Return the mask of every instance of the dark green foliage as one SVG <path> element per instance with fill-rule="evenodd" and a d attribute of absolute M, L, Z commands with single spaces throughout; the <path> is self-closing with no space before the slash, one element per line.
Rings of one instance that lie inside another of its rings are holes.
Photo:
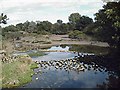
<path fill-rule="evenodd" d="M 93 23 L 93 20 L 90 18 L 86 16 L 82 16 L 80 19 L 80 20 L 76 26 L 76 28 L 80 29 L 78 30 L 83 30 L 87 25 L 88 27 L 88 25 Z"/>
<path fill-rule="evenodd" d="M 69 22 L 73 24 L 77 24 L 80 20 L 81 16 L 79 13 L 72 13 L 69 17 Z"/>
<path fill-rule="evenodd" d="M 69 37 L 73 39 L 75 39 L 82 40 L 86 38 L 86 36 L 83 32 L 78 30 L 73 30 L 75 31 L 71 31 L 69 34 Z"/>
<path fill-rule="evenodd" d="M 0 19 L 0 24 L 3 23 L 3 24 L 7 24 L 7 19 L 8 21 L 7 15 L 5 15 L 2 13 L 1 12 Z"/>
<path fill-rule="evenodd" d="M 68 24 L 64 23 L 61 23 L 64 21 L 60 20 L 57 20 L 57 23 L 53 24 L 52 29 L 52 33 L 55 34 L 67 34 L 69 29 L 69 28 Z"/>
<path fill-rule="evenodd" d="M 82 30 L 88 25 L 94 22 L 93 21 L 91 18 L 90 18 L 86 16 L 82 16 L 78 13 L 72 13 L 69 17 L 69 24 L 72 28 L 74 30 Z"/>
<path fill-rule="evenodd" d="M 59 19 L 58 19 L 56 23 L 52 24 L 51 22 L 47 21 L 35 21 L 37 22 L 30 21 L 32 22 L 27 21 L 23 23 L 19 23 L 14 26 L 15 25 L 10 25 L 4 28 L 3 29 L 3 35 L 4 37 L 7 31 L 7 33 L 9 32 L 24 31 L 28 33 L 32 33 L 43 34 L 50 34 L 48 33 L 57 34 L 68 34 L 70 31 L 75 30 L 80 30 L 78 31 L 82 30 L 88 25 L 93 22 L 92 19 L 86 16 L 82 16 L 78 13 L 72 13 L 69 17 L 69 22 L 67 23 L 63 23 L 63 21 Z M 5 17 L 2 13 L 2 15 L 5 19 L 5 21 L 7 17 L 5 14 Z"/>
<path fill-rule="evenodd" d="M 96 17 L 95 18 L 96 22 L 95 22 L 98 26 L 97 34 L 98 34 L 101 39 L 102 40 L 108 42 L 111 47 L 113 48 L 120 49 L 120 1 L 118 2 L 108 2 L 105 6 L 104 4 L 103 9 L 99 10 L 99 12 L 95 14 Z"/>
<path fill-rule="evenodd" d="M 44 21 L 42 22 L 37 22 L 37 31 L 40 32 L 42 31 L 51 32 L 52 24 L 52 23 L 48 21 Z"/>

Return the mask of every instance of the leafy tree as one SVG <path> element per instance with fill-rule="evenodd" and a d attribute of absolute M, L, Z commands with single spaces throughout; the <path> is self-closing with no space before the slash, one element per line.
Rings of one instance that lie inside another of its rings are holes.
<path fill-rule="evenodd" d="M 10 25 L 8 26 L 4 28 L 3 27 L 3 32 L 16 32 L 17 30 L 17 29 L 14 25 Z"/>
<path fill-rule="evenodd" d="M 23 31 L 25 29 L 23 28 L 24 24 L 23 23 L 20 23 L 16 24 L 16 29 L 17 27 L 18 31 Z"/>
<path fill-rule="evenodd" d="M 83 16 L 79 19 L 81 20 L 77 23 L 76 28 L 80 30 L 82 30 L 87 26 L 92 23 L 93 23 L 93 22 L 92 18 L 90 18 L 86 16 Z"/>
<path fill-rule="evenodd" d="M 81 16 L 79 13 L 78 13 L 73 13 L 68 17 L 70 25 L 75 29 L 76 29 L 76 23 L 77 25 L 80 20 Z"/>
<path fill-rule="evenodd" d="M 52 26 L 52 33 L 55 34 L 59 34 L 58 28 L 59 30 L 59 25 L 56 23 L 55 22 Z"/>
<path fill-rule="evenodd" d="M 103 9 L 99 10 L 99 12 L 95 14 L 96 17 L 95 18 L 96 22 L 99 27 L 97 28 L 99 28 L 97 32 L 99 33 L 99 37 L 104 41 L 108 42 L 111 47 L 113 48 L 120 49 L 120 1 L 118 2 L 108 2 L 105 6 L 104 4 Z"/>
<path fill-rule="evenodd" d="M 28 31 L 28 27 L 30 23 L 31 22 L 27 21 L 23 23 L 23 31 L 27 31 L 26 32 Z"/>
<path fill-rule="evenodd" d="M 68 24 L 62 22 L 64 21 L 61 20 L 57 20 L 57 22 L 53 24 L 52 29 L 52 33 L 55 34 L 66 34 L 68 32 L 69 28 Z"/>
<path fill-rule="evenodd" d="M 39 33 L 44 31 L 45 32 L 52 32 L 51 27 L 52 29 L 52 23 L 48 21 L 38 22 L 37 20 L 37 30 Z"/>
<path fill-rule="evenodd" d="M 75 24 L 80 21 L 81 15 L 78 13 L 72 13 L 69 17 L 69 22 L 73 24 Z"/>
<path fill-rule="evenodd" d="M 82 30 L 88 25 L 92 23 L 93 23 L 93 22 L 92 18 L 90 18 L 86 16 L 82 16 L 78 13 L 72 13 L 69 17 L 69 22 L 70 28 L 71 26 L 73 30 L 80 30 L 81 31 Z"/>
<path fill-rule="evenodd" d="M 30 21 L 27 29 L 27 32 L 32 33 L 36 32 L 37 27 L 35 22 L 31 21 L 31 23 Z"/>
<path fill-rule="evenodd" d="M 8 21 L 7 15 L 5 15 L 2 13 L 1 12 L 0 19 L 0 24 L 3 23 L 3 24 L 7 24 L 7 19 Z"/>

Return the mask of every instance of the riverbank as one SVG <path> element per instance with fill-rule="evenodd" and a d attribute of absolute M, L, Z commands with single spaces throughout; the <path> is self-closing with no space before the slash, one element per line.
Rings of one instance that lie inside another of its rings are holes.
<path fill-rule="evenodd" d="M 32 80 L 32 76 L 34 73 L 34 71 L 32 71 L 36 68 L 38 68 L 37 64 L 32 61 L 31 59 L 25 58 L 21 58 L 11 63 L 2 63 L 2 88 L 12 88 L 20 86 L 29 82 Z"/>
<path fill-rule="evenodd" d="M 52 41 L 52 45 L 57 45 L 66 44 L 70 45 L 69 44 L 84 45 L 92 45 L 104 47 L 108 47 L 109 46 L 108 43 L 104 42 L 97 41 L 90 39 L 92 38 L 85 40 L 84 39 L 82 40 L 72 39 L 67 36 L 69 35 L 51 35 L 50 38 Z"/>
<path fill-rule="evenodd" d="M 52 46 L 60 45 L 65 44 L 69 45 L 73 44 L 78 45 L 91 45 L 105 47 L 109 47 L 108 43 L 104 42 L 95 41 L 91 39 L 89 40 L 82 40 L 72 39 L 67 36 L 69 35 L 55 35 L 51 34 L 53 35 L 44 35 L 38 36 L 40 35 L 33 36 L 29 36 L 23 37 L 22 36 L 20 40 L 15 40 L 14 43 L 15 47 L 14 45 L 15 48 L 14 49 L 19 51 L 32 50 L 36 50 L 46 48 L 48 48 Z"/>

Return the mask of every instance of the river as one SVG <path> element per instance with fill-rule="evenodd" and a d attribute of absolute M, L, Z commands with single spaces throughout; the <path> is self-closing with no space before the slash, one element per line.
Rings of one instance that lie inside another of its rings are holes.
<path fill-rule="evenodd" d="M 24 88 L 97 88 L 103 85 L 103 83 L 108 83 L 108 80 L 107 80 L 110 76 L 111 75 L 108 70 L 104 67 L 102 67 L 99 65 L 93 62 L 91 63 L 85 61 L 84 63 L 82 59 L 80 59 L 74 58 L 78 56 L 78 53 L 62 52 L 45 52 L 46 54 L 45 56 L 33 57 L 32 56 L 33 61 L 37 61 L 42 62 L 39 64 L 39 68 L 35 69 L 35 73 L 32 77 L 32 81 L 29 83 L 21 87 Z M 71 48 L 71 46 L 63 46 L 65 47 L 59 46 L 53 46 L 47 50 L 64 50 L 69 51 Z M 94 52 L 91 51 L 91 53 L 86 51 L 82 51 L 82 50 L 78 52 L 82 54 L 87 53 L 87 55 L 93 55 Z M 98 52 L 101 53 L 103 52 Z"/>

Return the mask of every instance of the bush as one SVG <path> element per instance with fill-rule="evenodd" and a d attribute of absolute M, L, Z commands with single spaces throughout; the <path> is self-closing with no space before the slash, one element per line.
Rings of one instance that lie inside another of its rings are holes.
<path fill-rule="evenodd" d="M 75 31 L 71 31 L 69 34 L 69 38 L 75 39 L 79 39 L 79 40 L 87 38 L 86 37 L 86 36 L 83 32 L 78 30 L 73 30 Z"/>

